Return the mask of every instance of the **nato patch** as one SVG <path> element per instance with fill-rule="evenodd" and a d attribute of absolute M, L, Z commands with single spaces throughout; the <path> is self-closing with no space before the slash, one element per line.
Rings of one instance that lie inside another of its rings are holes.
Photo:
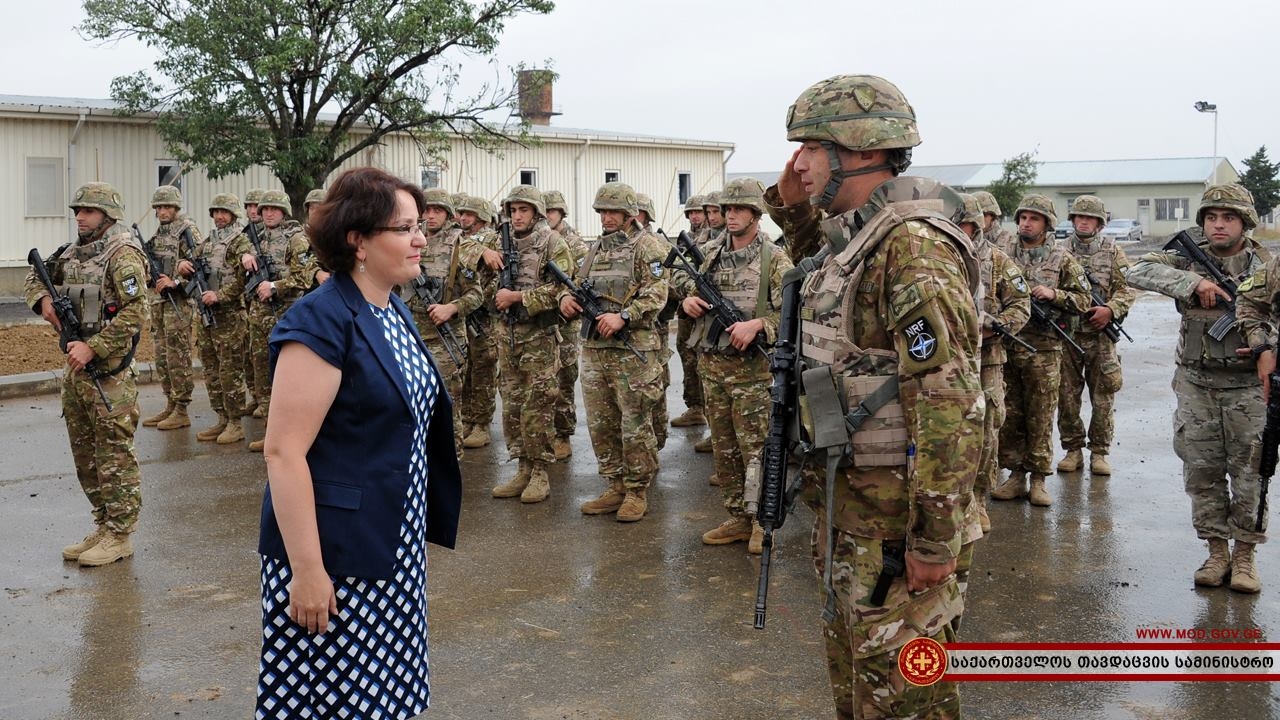
<path fill-rule="evenodd" d="M 1023 294 L 1028 294 L 1028 288 L 1023 277 L 1019 275 L 1013 278 L 1011 282 L 1012 286 L 1019 292 Z"/>
<path fill-rule="evenodd" d="M 904 327 L 902 333 L 907 342 L 908 352 L 911 358 L 919 362 L 924 362 L 933 357 L 937 350 L 938 346 L 936 335 L 927 318 L 921 318 Z"/>
<path fill-rule="evenodd" d="M 650 268 L 652 273 L 654 277 L 661 277 L 663 269 L 662 262 L 660 261 L 654 261 L 650 263 Z"/>
<path fill-rule="evenodd" d="M 139 292 L 139 284 L 137 278 L 134 276 L 129 276 L 122 281 L 123 289 L 126 294 L 131 297 L 136 297 Z"/>

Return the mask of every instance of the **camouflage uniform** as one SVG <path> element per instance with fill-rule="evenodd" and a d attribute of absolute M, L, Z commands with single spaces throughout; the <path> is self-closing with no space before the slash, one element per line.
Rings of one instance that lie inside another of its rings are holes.
<path fill-rule="evenodd" d="M 647 492 L 658 471 L 657 444 L 653 429 L 653 409 L 662 396 L 661 344 L 653 325 L 656 317 L 667 301 L 668 276 L 664 264 L 667 243 L 645 229 L 630 224 L 625 229 L 602 235 L 586 257 L 581 272 L 583 281 L 590 280 L 601 301 L 604 312 L 621 314 L 630 345 L 644 357 L 642 361 L 615 336 L 601 338 L 594 327 L 583 343 L 583 391 L 587 422 L 600 474 L 609 486 L 596 502 L 606 499 L 617 500 L 618 520 L 638 520 L 647 511 Z M 619 210 L 633 218 L 637 213 L 635 190 L 622 183 L 607 183 L 598 190 L 592 207 L 598 211 Z M 628 504 L 639 514 L 633 516 Z M 561 300 L 569 294 L 563 290 Z"/>
<path fill-rule="evenodd" d="M 666 391 L 671 381 L 669 363 L 671 356 L 669 322 L 674 316 L 677 301 L 675 293 L 668 282 L 668 289 L 664 304 L 654 319 L 654 331 L 659 343 L 658 360 L 662 368 L 662 392 L 658 402 L 654 404 L 652 412 L 652 425 L 656 443 L 659 451 L 665 447 L 668 431 L 669 417 L 666 400 Z M 661 239 L 664 251 L 668 252 L 672 246 L 669 239 L 660 229 L 655 233 L 652 228 L 655 211 L 651 197 L 643 193 L 636 193 L 638 214 L 635 222 L 643 230 Z"/>
<path fill-rule="evenodd" d="M 695 243 L 701 247 L 705 247 L 722 239 L 725 232 L 725 228 L 723 223 L 717 227 L 713 227 L 709 221 L 693 237 Z M 704 196 L 703 204 L 703 208 L 712 207 L 722 211 L 723 209 L 720 204 L 721 192 L 713 192 Z"/>
<path fill-rule="evenodd" d="M 1002 213 L 1001 208 L 994 196 L 988 191 L 976 191 L 972 196 L 977 200 L 984 215 L 990 214 L 994 217 L 993 224 L 989 231 L 984 228 L 983 232 L 987 242 L 1010 256 L 1015 252 L 1019 244 L 1017 235 L 1001 225 Z"/>
<path fill-rule="evenodd" d="M 1088 434 L 1088 447 L 1097 465 L 1097 457 L 1108 455 L 1114 435 L 1114 399 L 1122 384 L 1121 362 L 1114 343 L 1104 332 L 1095 328 L 1086 318 L 1081 318 L 1074 339 L 1085 351 L 1084 357 L 1074 351 L 1063 354 L 1059 397 L 1058 422 L 1061 445 L 1068 452 L 1086 447 L 1086 432 L 1081 417 L 1081 395 L 1087 385 L 1092 410 Z M 1115 323 L 1123 323 L 1136 297 L 1124 278 L 1130 266 L 1125 254 L 1112 239 L 1095 237 L 1084 239 L 1073 233 L 1065 244 L 1086 272 L 1086 278 L 1097 290 L 1113 314 Z M 1069 216 L 1082 215 L 1097 218 L 1100 222 L 1099 229 L 1106 223 L 1106 214 L 1101 201 L 1091 196 L 1078 197 Z"/>
<path fill-rule="evenodd" d="M 682 398 L 688 410 L 687 414 L 689 425 L 704 424 L 697 421 L 697 416 L 703 414 L 702 410 L 704 405 L 702 389 L 698 371 L 699 362 L 699 353 L 688 345 L 693 323 L 691 319 L 680 313 L 677 320 L 676 346 L 682 367 Z M 689 198 L 686 204 L 686 213 L 694 209 L 702 210 L 704 197 L 694 196 Z M 702 223 L 695 227 L 691 224 L 690 235 L 695 238 L 701 233 Z"/>
<path fill-rule="evenodd" d="M 247 317 L 242 305 L 245 283 L 245 274 L 241 265 L 241 257 L 252 250 L 249 240 L 245 235 L 240 202 L 233 194 L 219 194 L 212 200 L 210 210 L 223 209 L 233 213 L 233 221 L 224 228 L 212 230 L 207 240 L 198 247 L 196 257 L 204 259 L 210 271 L 208 289 L 217 295 L 217 302 L 211 306 L 214 324 L 208 327 L 202 325 L 197 336 L 205 381 L 212 409 L 217 413 L 220 425 L 230 424 L 238 427 L 244 413 L 245 379 L 241 359 L 248 338 Z"/>
<path fill-rule="evenodd" d="M 1177 252 L 1154 252 L 1144 255 L 1130 269 L 1127 279 L 1130 286 L 1170 296 L 1182 317 L 1173 386 L 1178 401 L 1174 419 L 1174 450 L 1183 463 L 1184 484 L 1192 504 L 1192 521 L 1198 537 L 1210 541 L 1212 562 L 1215 544 L 1234 538 L 1239 547 L 1265 542 L 1265 531 L 1254 531 L 1260 491 L 1257 463 L 1258 432 L 1264 423 L 1265 407 L 1259 392 L 1254 356 L 1236 351 L 1250 346 L 1245 338 L 1261 346 L 1273 341 L 1272 329 L 1259 319 L 1257 300 L 1267 302 L 1268 267 L 1274 265 L 1268 253 L 1246 233 L 1242 250 L 1231 256 L 1219 256 L 1202 236 L 1198 243 L 1226 276 L 1241 282 L 1239 307 L 1242 317 L 1221 342 L 1208 335 L 1210 326 L 1229 309 L 1221 300 L 1213 308 L 1202 307 L 1194 288 L 1210 274 Z M 1247 191 L 1231 185 L 1209 187 L 1196 220 L 1200 224 L 1207 207 L 1224 207 L 1241 213 L 1248 231 L 1257 225 L 1257 216 Z M 1222 582 L 1202 582 L 1198 571 L 1197 583 L 1215 585 Z"/>
<path fill-rule="evenodd" d="M 400 295 L 410 309 L 419 332 L 437 361 L 446 389 L 451 397 L 461 397 L 468 355 L 466 317 L 484 304 L 486 285 L 490 283 L 491 273 L 480 271 L 482 246 L 472 238 L 464 237 L 461 229 L 453 220 L 455 212 L 447 193 L 437 188 L 425 191 L 427 205 L 445 209 L 449 219 L 441 229 L 426 234 L 427 244 L 422 248 L 420 263 L 422 274 L 418 280 L 434 282 L 441 306 L 452 303 L 457 306 L 457 315 L 439 327 L 429 317 L 429 307 L 410 283 L 400 288 Z M 447 327 L 457 341 L 457 359 L 450 354 L 441 336 Z M 458 428 L 463 427 L 461 403 L 455 402 L 453 423 Z M 460 459 L 463 452 L 462 433 L 455 433 L 455 450 Z"/>
<path fill-rule="evenodd" d="M 576 398 L 575 387 L 579 376 L 580 336 L 581 319 L 576 318 L 561 327 L 560 366 L 558 374 L 558 386 L 560 392 L 554 417 L 555 435 L 563 442 L 576 431 Z M 550 227 L 567 243 L 573 265 L 572 276 L 576 277 L 589 249 L 581 236 L 564 218 L 558 224 Z M 563 195 L 556 190 L 543 193 L 544 203 L 547 209 L 558 209 L 567 213 L 567 207 Z"/>
<path fill-rule="evenodd" d="M 251 394 L 251 401 L 246 408 L 246 413 L 258 411 L 258 405 L 261 394 L 256 382 L 254 370 L 252 350 L 247 333 L 242 364 L 247 388 Z M 248 210 L 250 204 L 256 205 L 261 202 L 262 196 L 265 191 L 261 189 L 251 189 L 246 194 L 244 198 L 246 234 L 248 225 L 253 224 L 259 238 L 265 233 L 265 227 L 260 220 L 253 220 Z M 246 327 L 248 327 L 249 310 L 256 301 L 246 295 L 243 299 L 242 306 L 246 313 Z"/>
<path fill-rule="evenodd" d="M 112 375 L 101 379 L 102 388 L 112 406 L 109 412 L 92 381 L 84 371 L 65 372 L 60 396 L 78 481 L 92 508 L 93 519 L 100 531 L 123 535 L 134 532 L 141 505 L 140 471 L 132 440 L 139 421 L 135 373 L 130 360 L 150 308 L 146 299 L 147 263 L 141 246 L 123 222 L 123 202 L 118 192 L 106 183 L 90 183 L 78 189 L 70 209 L 89 208 L 103 210 L 110 222 L 47 261 L 52 279 L 60 293 L 68 294 L 80 319 L 85 343 L 94 351 L 96 367 Z M 24 292 L 26 304 L 39 315 L 41 300 L 49 294 L 32 270 L 26 277 Z"/>
<path fill-rule="evenodd" d="M 804 496 L 816 513 L 813 547 L 815 566 L 835 593 L 828 603 L 835 616 L 826 626 L 829 670 L 839 718 L 959 717 L 959 696 L 954 681 L 922 687 L 908 685 L 897 669 L 897 652 L 908 641 L 921 635 L 945 642 L 955 637 L 952 624 L 964 605 L 954 575 L 920 593 L 908 593 L 904 578 L 895 578 L 881 607 L 870 604 L 870 594 L 884 566 L 883 550 L 902 548 L 914 563 L 947 564 L 961 555 L 965 497 L 970 495 L 981 452 L 984 404 L 979 365 L 978 269 L 969 240 L 948 218 L 958 215 L 959 198 L 951 190 L 924 178 L 898 177 L 879 184 L 866 204 L 826 220 L 809 202 L 778 208 L 776 187 L 766 194 L 771 214 L 790 241 L 789 250 L 797 262 L 826 245 L 821 265 L 803 280 L 799 349 L 803 379 L 802 425 L 810 433 L 817 424 L 840 423 L 823 434 L 848 437 L 842 417 L 803 413 L 819 396 L 850 409 L 864 403 L 879 407 L 846 444 L 829 447 L 827 469 L 808 461 L 803 468 Z M 893 151 L 919 144 L 912 110 L 895 86 L 873 76 L 837 76 L 805 90 L 788 114 L 788 140 L 821 142 L 829 155 L 838 157 L 835 147 L 890 151 L 881 172 L 902 170 L 908 154 Z M 843 181 L 835 175 L 817 202 L 826 207 Z"/>
<path fill-rule="evenodd" d="M 992 496 L 1006 500 L 1026 495 L 1025 473 L 1031 472 L 1033 499 L 1039 505 L 1049 504 L 1043 478 L 1052 472 L 1052 436 L 1060 378 L 1059 370 L 1063 343 L 1053 329 L 1032 319 L 1017 336 L 1037 349 L 1034 354 L 1016 343 L 1008 347 L 1009 359 L 1005 369 L 1006 417 L 1000 431 L 998 452 L 1001 466 L 1011 470 L 1010 478 Z M 1075 315 L 1087 309 L 1089 287 L 1083 271 L 1064 246 L 1057 244 L 1050 235 L 1056 220 L 1050 200 L 1042 195 L 1028 195 L 1022 202 L 1014 217 L 1025 211 L 1039 213 L 1047 219 L 1043 245 L 1028 248 L 1020 242 L 1012 257 L 1031 287 L 1044 286 L 1054 289 L 1055 299 L 1044 304 L 1051 316 Z"/>
<path fill-rule="evenodd" d="M 465 439 L 472 439 L 478 431 L 486 437 L 495 411 L 498 379 L 498 366 L 500 333 L 505 329 L 501 322 L 495 321 L 497 313 L 493 305 L 493 291 L 491 287 L 486 293 L 483 306 L 475 310 L 476 322 L 467 324 L 468 359 L 460 403 Z M 499 236 L 487 224 L 494 217 L 486 200 L 469 196 L 459 209 L 475 212 L 486 225 L 471 232 L 464 231 L 465 236 L 473 238 L 483 249 L 500 250 Z M 473 439 L 473 447 L 488 443 L 487 438 L 483 443 Z"/>
<path fill-rule="evenodd" d="M 154 366 L 166 399 L 166 411 L 144 421 L 149 425 L 161 424 L 172 413 L 179 411 L 184 418 L 191 399 L 193 388 L 192 340 L 194 308 L 179 286 L 162 294 L 153 288 L 148 291 L 151 307 L 150 319 L 155 358 Z M 202 241 L 200 231 L 192 220 L 179 212 L 172 222 L 161 224 L 147 244 L 147 249 L 158 262 L 160 273 L 175 281 L 182 281 L 177 272 L 178 260 L 188 259 L 188 251 L 181 237 L 184 230 L 189 230 L 196 246 Z M 154 192 L 152 207 L 170 206 L 181 210 L 182 199 L 178 189 L 172 186 L 161 186 Z"/>

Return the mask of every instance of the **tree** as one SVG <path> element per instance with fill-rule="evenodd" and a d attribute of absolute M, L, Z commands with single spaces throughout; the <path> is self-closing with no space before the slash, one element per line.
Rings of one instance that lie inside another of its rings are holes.
<path fill-rule="evenodd" d="M 1280 204 L 1280 163 L 1272 163 L 1267 156 L 1266 148 L 1264 144 L 1249 158 L 1241 161 L 1247 171 L 1240 177 L 1240 183 L 1253 194 L 1255 208 L 1259 216 L 1265 216 Z"/>
<path fill-rule="evenodd" d="M 520 14 L 547 14 L 554 8 L 553 0 L 157 0 L 83 0 L 86 17 L 78 29 L 84 37 L 105 41 L 135 37 L 161 54 L 152 73 L 142 71 L 113 79 L 111 94 L 122 106 L 121 114 L 158 113 L 157 128 L 176 160 L 204 167 L 211 180 L 241 172 L 258 163 L 270 167 L 299 210 L 304 197 L 344 161 L 393 132 L 410 132 L 426 156 L 440 158 L 451 134 L 460 134 L 477 145 L 491 147 L 501 142 L 527 140 L 527 125 L 514 129 L 485 120 L 486 113 L 514 106 L 515 84 L 494 79 L 469 96 L 459 97 L 459 55 L 492 53 L 506 22 Z M 537 75 L 545 83 L 552 77 L 549 71 Z"/>
<path fill-rule="evenodd" d="M 1034 182 L 1038 174 L 1038 163 L 1035 159 L 1035 152 L 1024 152 L 1003 161 L 1002 175 L 986 188 L 996 199 L 1002 211 L 1008 216 L 1017 208 L 1026 191 Z"/>

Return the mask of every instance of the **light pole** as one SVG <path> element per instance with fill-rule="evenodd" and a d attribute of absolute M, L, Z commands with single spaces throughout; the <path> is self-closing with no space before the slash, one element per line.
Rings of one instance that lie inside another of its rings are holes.
<path fill-rule="evenodd" d="M 1214 164 L 1213 173 L 1214 178 L 1213 182 L 1216 183 L 1217 175 L 1217 136 L 1218 114 L 1216 104 L 1210 103 L 1204 100 L 1195 102 L 1194 107 L 1198 112 L 1205 113 L 1211 113 L 1214 119 L 1213 132 L 1213 160 Z"/>

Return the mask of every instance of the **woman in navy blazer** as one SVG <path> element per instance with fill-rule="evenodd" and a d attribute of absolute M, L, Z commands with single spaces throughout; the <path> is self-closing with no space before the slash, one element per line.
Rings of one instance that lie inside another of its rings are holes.
<path fill-rule="evenodd" d="M 425 203 L 420 189 L 377 169 L 364 168 L 346 172 L 335 181 L 313 219 L 312 242 L 320 261 L 335 272 L 331 280 L 292 306 L 270 334 L 274 392 L 265 444 L 269 485 L 263 502 L 259 551 L 263 558 L 264 633 L 258 692 L 258 717 L 298 717 L 304 704 L 318 717 L 338 716 L 343 709 L 366 717 L 371 704 L 388 717 L 411 717 L 427 706 L 426 543 L 455 546 L 462 483 L 454 449 L 451 401 L 407 308 L 391 290 L 417 277 L 424 239 L 417 222 Z"/>

